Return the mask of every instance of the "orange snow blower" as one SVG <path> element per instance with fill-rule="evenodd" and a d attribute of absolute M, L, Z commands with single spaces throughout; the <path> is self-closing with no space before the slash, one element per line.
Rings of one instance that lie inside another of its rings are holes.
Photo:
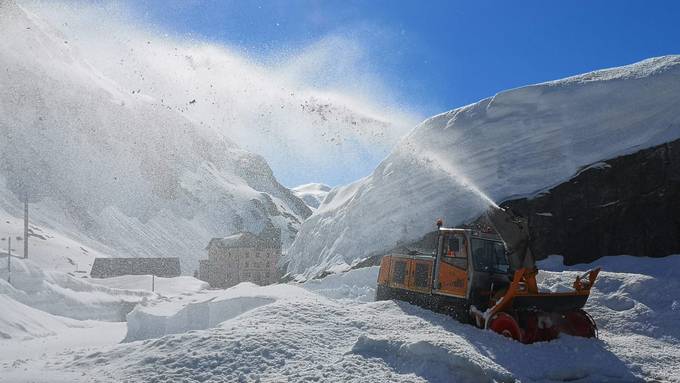
<path fill-rule="evenodd" d="M 489 329 L 523 343 L 530 343 L 555 339 L 561 333 L 584 337 L 597 337 L 597 328 L 593 318 L 582 309 L 586 302 L 600 269 L 591 270 L 576 278 L 572 290 L 565 292 L 539 292 L 536 280 L 537 269 L 529 244 L 530 239 L 526 220 L 515 216 L 503 208 L 492 207 L 486 215 L 492 226 L 481 230 L 442 227 L 441 220 L 437 222 L 438 230 L 435 254 L 393 254 L 382 257 L 375 300 L 397 299 L 451 315 L 463 322 L 471 323 L 481 328 Z"/>

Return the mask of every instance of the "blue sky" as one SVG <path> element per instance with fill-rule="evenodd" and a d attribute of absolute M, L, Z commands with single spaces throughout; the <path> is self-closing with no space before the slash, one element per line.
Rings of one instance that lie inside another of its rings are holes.
<path fill-rule="evenodd" d="M 182 1 L 153 0 L 129 3 L 141 21 L 181 35 L 187 35 L 228 45 L 264 62 L 280 55 L 291 54 L 327 36 L 344 36 L 362 44 L 368 53 L 361 65 L 379 76 L 393 101 L 408 106 L 424 117 L 477 101 L 505 89 L 564 77 L 597 69 L 627 64 L 654 56 L 680 53 L 680 2 L 670 1 L 453 1 Z M 334 184 L 349 181 L 340 176 L 329 177 Z M 283 179 L 285 185 L 294 181 Z"/>

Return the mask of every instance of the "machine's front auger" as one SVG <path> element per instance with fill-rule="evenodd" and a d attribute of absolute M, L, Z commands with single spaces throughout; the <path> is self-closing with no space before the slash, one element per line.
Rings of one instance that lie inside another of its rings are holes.
<path fill-rule="evenodd" d="M 600 270 L 599 268 L 587 272 L 575 279 L 573 291 L 560 293 L 544 292 L 539 292 L 535 280 L 536 270 L 521 269 L 515 272 L 513 280 L 504 295 L 491 305 L 489 309 L 483 313 L 473 310 L 472 315 L 476 317 L 476 321 L 485 327 L 505 336 L 527 344 L 542 341 L 548 341 L 556 338 L 562 333 L 570 335 L 590 338 L 598 336 L 597 327 L 592 317 L 581 308 L 585 303 Z"/>

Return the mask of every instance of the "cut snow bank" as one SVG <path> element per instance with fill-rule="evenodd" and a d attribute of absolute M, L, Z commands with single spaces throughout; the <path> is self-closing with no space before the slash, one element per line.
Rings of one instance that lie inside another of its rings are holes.
<path fill-rule="evenodd" d="M 280 299 L 291 299 L 301 296 L 313 296 L 308 291 L 330 298 L 351 302 L 366 302 L 373 301 L 375 294 L 375 283 L 379 267 L 370 267 L 332 275 L 320 280 L 312 280 L 298 286 L 281 284 L 262 287 L 249 283 L 243 283 L 226 290 L 211 290 L 192 295 L 188 293 L 160 300 L 145 300 L 127 315 L 128 332 L 125 341 L 129 342 L 133 341 L 160 337 L 165 335 L 215 327 L 221 323 L 258 307 L 270 304 Z"/>
<path fill-rule="evenodd" d="M 27 306 L 55 315 L 81 320 L 123 321 L 136 304 L 143 300 L 156 299 L 167 299 L 163 295 L 171 296 L 196 292 L 206 288 L 206 284 L 191 277 L 165 278 L 156 278 L 159 290 L 151 293 L 151 276 L 133 276 L 102 280 L 76 277 L 66 273 L 44 270 L 31 260 L 12 259 L 11 284 L 7 282 L 7 269 L 0 270 L 0 293 Z"/>
<path fill-rule="evenodd" d="M 475 218 L 489 206 L 489 201 L 479 191 L 486 193 L 491 200 L 499 202 L 508 198 L 531 194 L 562 182 L 575 175 L 584 166 L 680 138 L 680 56 L 665 56 L 622 67 L 594 72 L 561 80 L 505 91 L 485 100 L 428 119 L 415 128 L 375 170 L 371 175 L 350 185 L 333 189 L 313 215 L 305 221 L 288 254 L 288 273 L 310 277 L 394 247 L 398 241 L 415 241 L 433 229 L 436 218 L 443 218 L 446 225 L 452 226 Z"/>
<path fill-rule="evenodd" d="M 52 314 L 81 320 L 90 319 L 113 321 L 122 321 L 135 304 L 145 297 L 150 297 L 154 295 L 150 292 L 115 289 L 88 283 L 86 279 L 78 278 L 65 273 L 54 271 L 44 271 L 30 260 L 18 260 L 12 260 L 12 267 L 11 284 L 7 283 L 5 269 L 0 274 L 4 280 L 0 280 L 0 293 L 4 294 L 21 303 Z"/>
<path fill-rule="evenodd" d="M 221 323 L 258 307 L 272 303 L 280 299 L 299 295 L 300 292 L 287 285 L 273 285 L 265 287 L 260 287 L 251 283 L 243 283 L 226 290 L 219 290 L 207 291 L 194 295 L 179 296 L 172 298 L 143 302 L 127 315 L 127 324 L 128 330 L 125 341 L 129 342 L 133 341 L 160 337 L 169 334 L 183 333 L 192 330 L 206 329 L 214 327 Z"/>
<path fill-rule="evenodd" d="M 193 277 L 183 276 L 170 278 L 156 277 L 153 278 L 153 285 L 155 293 L 166 297 L 180 295 L 186 295 L 208 289 L 210 284 Z M 92 278 L 88 279 L 89 283 L 115 289 L 133 290 L 145 292 L 150 292 L 152 287 L 152 275 L 125 275 L 125 276 L 106 278 Z"/>
<path fill-rule="evenodd" d="M 375 292 L 377 277 L 379 270 L 379 266 L 375 266 L 352 270 L 345 272 L 329 275 L 321 279 L 312 279 L 301 285 L 306 289 L 329 298 L 341 300 L 349 300 L 363 302 L 373 301 L 375 297 Z"/>
<path fill-rule="evenodd" d="M 0 317 L 0 341 L 10 339 L 17 339 L 24 340 L 54 335 L 58 332 L 65 330 L 69 325 L 74 325 L 77 321 L 72 321 L 65 318 L 58 317 L 30 307 L 11 299 L 8 295 L 0 294 L 0 306 L 2 310 Z"/>
<path fill-rule="evenodd" d="M 234 298 L 210 299 L 209 300 L 190 303 L 171 315 L 156 315 L 143 309 L 134 310 L 127 316 L 128 330 L 125 340 L 127 342 L 152 338 L 157 338 L 169 334 L 183 333 L 192 330 L 198 330 L 212 328 L 223 322 L 255 308 L 274 302 L 275 299 L 267 297 L 238 297 Z"/>

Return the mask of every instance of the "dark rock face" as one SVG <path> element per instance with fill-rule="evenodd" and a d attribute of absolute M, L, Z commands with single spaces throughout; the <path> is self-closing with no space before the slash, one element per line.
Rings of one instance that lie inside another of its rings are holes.
<path fill-rule="evenodd" d="M 518 214 L 528 217 L 533 250 L 538 260 L 552 254 L 564 255 L 565 264 L 588 263 L 603 256 L 625 254 L 639 256 L 660 257 L 672 254 L 680 254 L 680 139 L 672 142 L 595 164 L 585 168 L 570 180 L 532 198 L 524 198 L 506 201 L 501 205 L 510 207 Z"/>

